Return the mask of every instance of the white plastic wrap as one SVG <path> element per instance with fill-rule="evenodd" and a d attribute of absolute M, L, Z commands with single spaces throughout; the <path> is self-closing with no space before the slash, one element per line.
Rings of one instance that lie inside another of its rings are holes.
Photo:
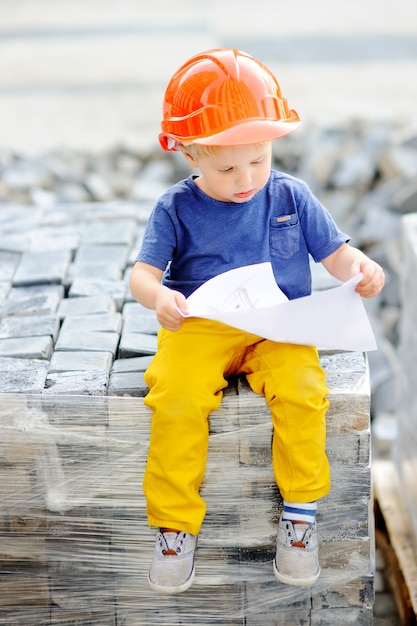
<path fill-rule="evenodd" d="M 207 502 L 207 514 L 199 539 L 196 561 L 196 579 L 190 590 L 177 596 L 165 596 L 149 591 L 146 577 L 155 541 L 155 530 L 148 527 L 141 483 L 146 459 L 151 415 L 142 398 L 0 394 L 0 470 L 1 526 L 0 623 L 32 626 L 48 625 L 149 626 L 232 624 L 250 626 L 325 624 L 372 624 L 373 597 L 373 539 L 370 527 L 370 474 L 369 391 L 366 361 L 360 352 L 321 355 L 331 391 L 331 405 L 328 415 L 328 452 L 332 468 L 333 484 L 331 494 L 320 502 L 318 518 L 322 571 L 321 579 L 310 589 L 283 585 L 273 577 L 272 562 L 281 499 L 273 479 L 270 455 L 271 421 L 263 399 L 250 391 L 244 379 L 232 380 L 219 410 L 211 416 L 209 458 L 202 492 Z"/>

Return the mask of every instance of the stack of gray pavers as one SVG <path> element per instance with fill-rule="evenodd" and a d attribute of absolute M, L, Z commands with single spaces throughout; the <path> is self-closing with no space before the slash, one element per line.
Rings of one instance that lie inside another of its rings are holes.
<path fill-rule="evenodd" d="M 417 387 L 416 382 L 417 336 L 416 324 L 417 316 L 417 212 L 404 217 L 402 221 L 403 263 L 403 269 L 401 277 L 402 305 L 399 351 L 401 366 L 398 378 L 398 440 L 394 456 L 398 468 L 403 489 L 401 496 L 404 500 L 414 534 L 415 543 L 417 547 L 417 493 L 416 482 L 417 460 Z"/>
<path fill-rule="evenodd" d="M 146 579 L 154 542 L 154 531 L 148 528 L 141 485 L 149 436 L 150 414 L 142 400 L 146 390 L 142 375 L 155 349 L 157 325 L 152 314 L 131 301 L 126 280 L 147 219 L 147 207 L 126 204 L 94 205 L 57 207 L 52 209 L 4 208 L 0 214 L 0 368 L 3 392 L 0 396 L 0 472 L 1 524 L 0 623 L 26 625 L 168 626 L 172 624 L 266 626 L 372 624 L 373 605 L 373 543 L 370 474 L 369 378 L 363 353 L 320 353 L 327 374 L 331 402 L 328 418 L 328 452 L 332 466 L 333 484 L 331 494 L 321 502 L 319 518 L 322 576 L 313 588 L 297 588 L 279 584 L 272 574 L 272 560 L 281 501 L 274 482 L 270 462 L 271 422 L 264 400 L 251 392 L 244 379 L 231 380 L 220 409 L 211 416 L 209 461 L 203 491 L 209 509 L 199 540 L 195 583 L 188 592 L 171 598 L 149 592 Z"/>

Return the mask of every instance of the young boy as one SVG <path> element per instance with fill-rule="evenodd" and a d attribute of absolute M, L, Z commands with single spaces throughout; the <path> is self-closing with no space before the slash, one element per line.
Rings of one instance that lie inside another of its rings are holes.
<path fill-rule="evenodd" d="M 270 410 L 273 426 L 272 460 L 275 478 L 285 503 L 278 527 L 276 554 L 273 564 L 275 576 L 284 583 L 303 586 L 314 584 L 320 573 L 315 517 L 317 500 L 329 493 L 330 475 L 325 449 L 327 397 L 328 391 L 315 347 L 274 342 L 213 321 L 181 316 L 187 313 L 186 297 L 209 278 L 236 267 L 270 261 L 278 285 L 291 300 L 311 293 L 310 256 L 343 282 L 362 271 L 363 277 L 356 289 L 363 298 L 377 295 L 385 284 L 381 267 L 347 242 L 350 238 L 339 230 L 332 219 L 302 181 L 271 169 L 271 141 L 295 130 L 301 122 L 296 112 L 289 109 L 274 76 L 264 65 L 246 53 L 233 49 L 214 49 L 190 58 L 173 76 L 165 93 L 160 141 L 164 150 L 180 150 L 189 164 L 200 173 L 174 185 L 159 199 L 148 222 L 141 250 L 131 274 L 131 293 L 144 306 L 155 310 L 161 326 L 157 352 L 145 376 L 150 390 L 144 402 L 153 410 L 148 460 L 144 480 L 149 525 L 159 528 L 149 576 L 150 587 L 165 594 L 188 590 L 194 579 L 194 554 L 198 534 L 207 509 L 199 493 L 205 470 L 208 442 L 208 416 L 219 407 L 228 376 L 244 373 L 253 391 L 264 396 Z"/>

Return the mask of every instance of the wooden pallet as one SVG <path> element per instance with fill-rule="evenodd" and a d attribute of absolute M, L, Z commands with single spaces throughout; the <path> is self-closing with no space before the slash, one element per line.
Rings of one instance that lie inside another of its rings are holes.
<path fill-rule="evenodd" d="M 381 461 L 373 462 L 372 472 L 375 506 L 376 542 L 383 555 L 386 568 L 387 579 L 394 596 L 401 622 L 405 626 L 417 624 L 417 551 L 407 509 L 402 496 L 402 488 L 398 471 L 392 461 Z"/>

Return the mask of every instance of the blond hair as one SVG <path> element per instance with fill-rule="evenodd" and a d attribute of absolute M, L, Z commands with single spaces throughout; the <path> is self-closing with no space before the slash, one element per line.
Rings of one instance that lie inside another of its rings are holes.
<path fill-rule="evenodd" d="M 206 145 L 194 143 L 190 143 L 188 144 L 178 144 L 178 146 L 182 152 L 187 152 L 196 159 L 200 156 L 213 156 L 218 148 L 227 146 L 213 145 Z M 254 145 L 259 146 L 259 147 L 263 145 L 268 142 L 258 142 Z"/>
<path fill-rule="evenodd" d="M 218 146 L 197 144 L 195 143 L 190 143 L 188 144 L 179 144 L 178 148 L 179 147 L 182 152 L 186 152 L 196 159 L 200 156 L 212 156 L 215 152 Z"/>

